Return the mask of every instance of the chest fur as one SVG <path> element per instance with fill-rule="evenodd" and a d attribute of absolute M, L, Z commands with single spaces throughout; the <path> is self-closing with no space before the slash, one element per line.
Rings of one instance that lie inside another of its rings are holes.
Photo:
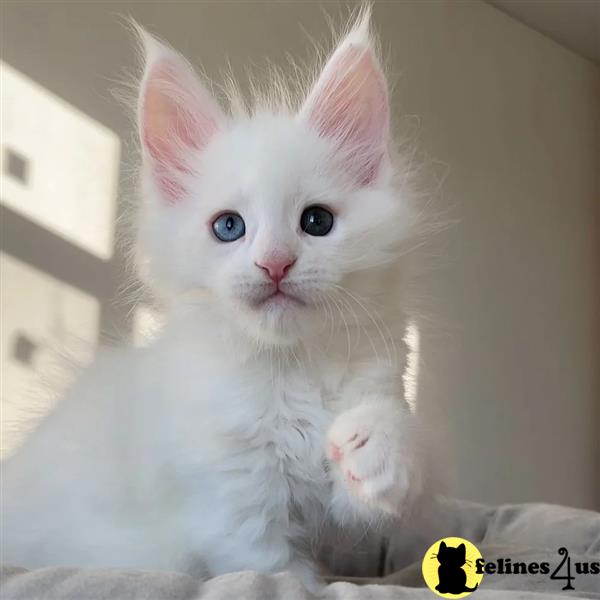
<path fill-rule="evenodd" d="M 264 395 L 268 399 L 258 420 L 257 436 L 249 444 L 264 452 L 269 457 L 272 467 L 280 471 L 288 481 L 296 483 L 319 483 L 324 473 L 324 440 L 327 427 L 331 416 L 323 405 L 320 389 L 295 381 L 286 380 L 267 388 Z"/>
<path fill-rule="evenodd" d="M 316 373 L 311 376 L 304 372 L 284 372 L 273 378 L 270 369 L 238 369 L 218 372 L 215 368 L 209 376 L 202 372 L 202 380 L 187 389 L 191 391 L 203 390 L 186 401 L 186 411 L 179 413 L 173 438 L 178 472 L 186 485 L 194 487 L 195 507 L 200 503 L 212 514 L 216 506 L 232 529 L 243 527 L 254 521 L 263 523 L 256 530 L 264 530 L 264 523 L 286 527 L 292 523 L 317 523 L 316 515 L 328 501 L 330 484 L 325 464 L 325 435 L 331 420 L 331 414 L 326 405 L 324 387 Z M 183 439 L 188 450 L 181 453 Z"/>

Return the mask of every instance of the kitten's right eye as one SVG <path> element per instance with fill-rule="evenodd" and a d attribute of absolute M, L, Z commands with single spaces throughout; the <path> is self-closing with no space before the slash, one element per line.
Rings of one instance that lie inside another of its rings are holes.
<path fill-rule="evenodd" d="M 239 214 L 230 212 L 226 212 L 218 216 L 212 223 L 212 228 L 215 235 L 220 241 L 227 242 L 231 242 L 241 238 L 245 235 L 245 222 Z"/>
<path fill-rule="evenodd" d="M 312 236 L 326 236 L 331 230 L 334 223 L 334 215 L 327 209 L 318 205 L 310 206 L 304 210 L 301 216 L 300 224 L 301 230 Z"/>

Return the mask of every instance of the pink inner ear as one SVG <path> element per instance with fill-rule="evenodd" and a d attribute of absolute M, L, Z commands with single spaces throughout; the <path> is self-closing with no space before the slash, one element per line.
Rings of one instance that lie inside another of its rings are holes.
<path fill-rule="evenodd" d="M 191 75 L 185 72 L 178 72 L 178 67 L 166 61 L 153 67 L 147 78 L 142 103 L 142 114 L 141 133 L 142 141 L 152 160 L 152 171 L 158 184 L 170 203 L 182 198 L 185 190 L 181 182 L 181 175 L 191 173 L 187 153 L 200 150 L 205 146 L 218 129 L 217 116 L 219 109 L 211 98 L 194 81 L 190 81 Z"/>
<path fill-rule="evenodd" d="M 349 45 L 330 61 L 309 100 L 309 119 L 322 135 L 333 138 L 338 142 L 346 166 L 355 177 L 359 185 L 368 185 L 376 178 L 382 160 L 385 155 L 389 125 L 389 108 L 386 82 L 375 57 L 368 47 Z"/>

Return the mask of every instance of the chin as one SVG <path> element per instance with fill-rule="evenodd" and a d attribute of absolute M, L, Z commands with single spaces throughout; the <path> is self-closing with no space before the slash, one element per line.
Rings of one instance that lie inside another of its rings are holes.
<path fill-rule="evenodd" d="M 258 303 L 250 303 L 245 305 L 241 314 L 243 327 L 252 337 L 261 343 L 272 346 L 289 347 L 310 337 L 317 331 L 316 307 L 296 298 L 283 294 L 276 294 Z"/>

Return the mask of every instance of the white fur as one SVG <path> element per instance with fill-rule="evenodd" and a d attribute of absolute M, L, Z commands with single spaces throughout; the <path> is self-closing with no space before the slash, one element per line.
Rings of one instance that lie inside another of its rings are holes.
<path fill-rule="evenodd" d="M 345 147 L 343 131 L 318 130 L 310 104 L 313 93 L 299 114 L 273 114 L 258 108 L 251 116 L 234 119 L 214 114 L 217 131 L 190 149 L 176 135 L 140 107 L 140 127 L 165 138 L 180 160 L 174 168 L 169 155 L 162 164 L 143 147 L 143 207 L 140 220 L 140 264 L 149 280 L 169 298 L 169 319 L 162 335 L 148 348 L 116 352 L 100 358 L 17 453 L 3 465 L 3 560 L 28 567 L 55 565 L 189 570 L 212 575 L 242 569 L 295 571 L 309 583 L 314 583 L 313 555 L 321 528 L 332 521 L 343 524 L 401 514 L 421 487 L 413 420 L 402 397 L 404 315 L 398 294 L 392 291 L 406 269 L 399 256 L 414 227 L 410 191 L 404 186 L 406 171 L 389 152 L 387 117 L 361 129 L 378 139 L 361 139 L 359 146 Z M 177 54 L 146 37 L 148 61 L 141 90 L 148 90 L 156 61 L 171 60 L 179 90 L 163 88 L 157 102 L 193 103 L 183 108 L 208 120 L 217 108 Z M 255 306 L 271 285 L 254 261 L 284 252 L 298 257 L 281 290 L 303 300 L 303 305 L 282 300 Z M 323 238 L 304 235 L 297 226 L 303 207 L 316 203 L 331 207 L 337 216 L 333 231 Z M 236 210 L 246 221 L 246 236 L 237 242 L 219 243 L 211 233 L 210 220 L 222 210 Z M 375 69 L 365 79 L 381 77 L 364 18 L 337 49 L 335 57 L 351 46 L 368 52 Z M 356 107 L 356 119 L 365 119 L 360 74 L 348 90 L 349 107 Z M 377 166 L 377 175 L 365 185 L 352 176 L 362 158 Z M 178 182 L 177 198 L 169 198 L 155 176 L 163 168 Z M 333 444 L 342 449 L 342 458 L 327 460 Z M 332 77 L 331 62 L 322 77 Z M 337 114 L 329 126 L 340 125 Z"/>

